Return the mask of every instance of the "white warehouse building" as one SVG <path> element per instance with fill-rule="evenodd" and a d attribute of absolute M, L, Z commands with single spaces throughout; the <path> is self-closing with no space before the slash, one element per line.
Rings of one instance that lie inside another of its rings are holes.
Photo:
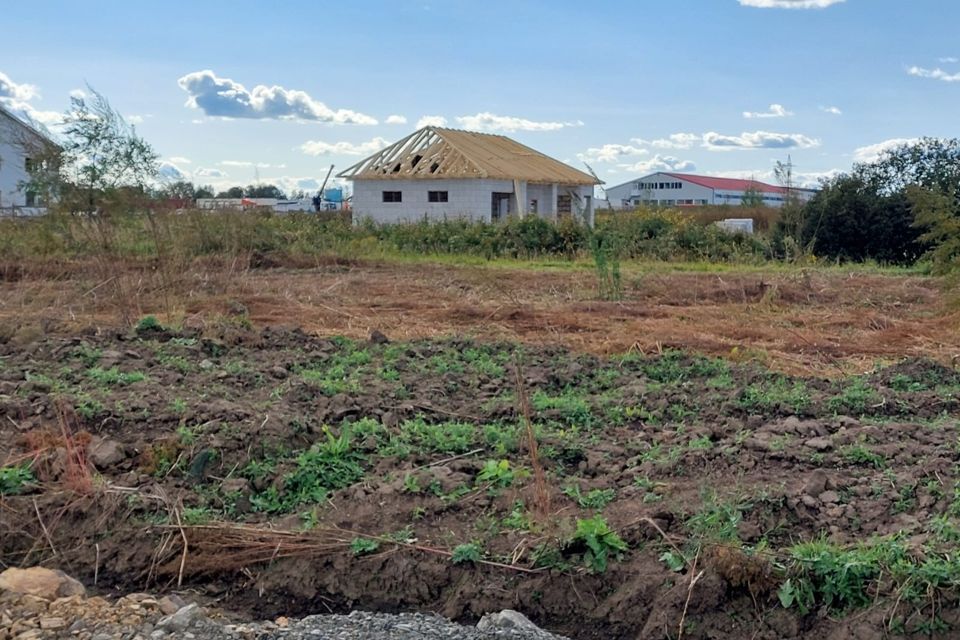
<path fill-rule="evenodd" d="M 759 196 L 765 206 L 782 207 L 790 195 L 802 201 L 809 200 L 815 194 L 815 190 L 798 188 L 787 188 L 768 184 L 754 180 L 713 177 L 678 173 L 659 172 L 605 189 L 611 208 L 619 209 L 642 205 L 667 206 L 740 205 L 748 193 Z"/>
<path fill-rule="evenodd" d="M 45 212 L 44 204 L 37 195 L 25 189 L 24 185 L 30 178 L 31 166 L 50 154 L 51 150 L 58 148 L 45 134 L 23 121 L 0 104 L 0 215 L 37 215 Z"/>
<path fill-rule="evenodd" d="M 463 218 L 490 222 L 501 220 L 511 215 L 534 215 L 551 218 L 574 215 L 592 223 L 594 186 L 600 183 L 595 177 L 575 169 L 504 136 L 427 126 L 340 173 L 339 177 L 354 181 L 352 205 L 355 220 L 369 217 L 378 222 L 390 223 L 428 219 Z"/>

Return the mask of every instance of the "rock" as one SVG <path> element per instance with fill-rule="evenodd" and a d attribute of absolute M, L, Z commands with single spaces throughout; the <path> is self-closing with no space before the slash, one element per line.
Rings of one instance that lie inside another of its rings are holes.
<path fill-rule="evenodd" d="M 801 498 L 801 502 L 806 506 L 810 508 L 816 508 L 819 504 L 817 499 L 809 495 L 803 495 Z"/>
<path fill-rule="evenodd" d="M 371 331 L 370 338 L 370 342 L 374 344 L 388 344 L 390 341 L 388 337 L 380 331 L 376 329 Z"/>
<path fill-rule="evenodd" d="M 839 494 L 835 491 L 825 491 L 819 496 L 822 501 L 826 504 L 836 504 L 840 498 Z"/>
<path fill-rule="evenodd" d="M 213 368 L 215 364 L 208 359 L 202 359 L 198 365 L 201 370 L 209 370 Z"/>
<path fill-rule="evenodd" d="M 158 602 L 159 608 L 164 615 L 172 615 L 188 604 L 179 596 L 175 594 L 171 594 L 161 598 Z"/>
<path fill-rule="evenodd" d="M 89 460 L 100 470 L 108 468 L 122 461 L 126 458 L 126 453 L 121 443 L 112 440 L 96 437 L 91 440 L 87 450 Z"/>
<path fill-rule="evenodd" d="M 494 632 L 499 629 L 507 629 L 532 632 L 533 633 L 540 633 L 543 631 L 533 623 L 524 615 L 514 610 L 506 609 L 498 613 L 491 613 L 483 615 L 477 625 L 477 629 L 486 632 Z"/>
<path fill-rule="evenodd" d="M 806 495 L 817 497 L 826 490 L 828 479 L 827 473 L 821 469 L 816 469 L 810 474 L 801 491 Z"/>
<path fill-rule="evenodd" d="M 223 494 L 228 495 L 238 493 L 243 494 L 248 492 L 250 488 L 250 482 L 245 478 L 228 478 L 222 482 L 221 487 Z"/>
<path fill-rule="evenodd" d="M 825 437 L 810 438 L 804 442 L 804 445 L 818 451 L 826 451 L 833 448 L 833 444 L 829 438 Z"/>
<path fill-rule="evenodd" d="M 49 600 L 76 595 L 85 595 L 85 588 L 81 583 L 59 570 L 53 570 L 41 567 L 33 567 L 26 569 L 10 568 L 0 573 L 0 591 L 10 591 L 15 593 L 32 595 Z"/>
<path fill-rule="evenodd" d="M 188 628 L 204 617 L 201 609 L 196 603 L 192 603 L 181 608 L 175 613 L 166 616 L 157 621 L 156 630 L 162 630 L 168 632 L 183 632 Z"/>
<path fill-rule="evenodd" d="M 39 619 L 40 628 L 44 630 L 56 630 L 61 629 L 67 626 L 66 622 L 63 618 L 57 617 L 43 617 Z"/>

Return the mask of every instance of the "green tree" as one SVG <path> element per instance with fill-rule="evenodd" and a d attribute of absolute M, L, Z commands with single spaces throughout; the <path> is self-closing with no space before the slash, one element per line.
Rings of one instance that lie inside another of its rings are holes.
<path fill-rule="evenodd" d="M 255 198 L 265 198 L 286 199 L 285 193 L 278 187 L 271 184 L 265 185 L 250 185 L 245 188 L 243 192 L 244 197 Z"/>
<path fill-rule="evenodd" d="M 218 198 L 240 198 L 244 197 L 244 191 L 242 187 L 236 186 L 230 188 L 225 191 L 220 192 L 215 196 Z"/>
<path fill-rule="evenodd" d="M 764 206 L 764 202 L 762 193 L 756 186 L 751 186 L 745 190 L 741 200 L 741 206 L 746 207 L 759 207 Z"/>
<path fill-rule="evenodd" d="M 920 230 L 915 227 L 910 202 L 904 192 L 898 191 L 888 193 L 879 191 L 876 186 L 858 175 L 841 175 L 823 183 L 820 190 L 804 207 L 803 223 L 798 240 L 816 255 L 836 260 L 861 261 L 870 259 L 889 264 L 912 264 L 924 253 Z"/>
<path fill-rule="evenodd" d="M 179 200 L 193 200 L 196 196 L 196 190 L 192 182 L 180 180 L 166 185 L 159 191 L 162 198 L 167 198 Z"/>
<path fill-rule="evenodd" d="M 214 198 L 214 191 L 212 185 L 199 185 L 196 189 L 194 193 L 194 199 L 209 198 Z"/>
<path fill-rule="evenodd" d="M 65 115 L 62 133 L 64 140 L 60 170 L 56 178 L 61 207 L 74 212 L 83 211 L 103 214 L 128 208 L 135 200 L 143 200 L 147 189 L 157 177 L 159 155 L 111 105 L 103 95 L 90 88 L 91 97 L 71 97 L 71 107 Z"/>

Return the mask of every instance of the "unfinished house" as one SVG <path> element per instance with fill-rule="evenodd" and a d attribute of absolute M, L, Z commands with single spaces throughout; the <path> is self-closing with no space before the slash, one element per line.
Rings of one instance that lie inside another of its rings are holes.
<path fill-rule="evenodd" d="M 601 181 L 504 136 L 427 126 L 417 131 L 340 173 L 338 177 L 353 180 L 353 203 L 354 219 L 371 218 L 378 222 L 388 223 L 426 219 L 463 218 L 492 222 L 511 216 L 535 215 L 550 218 L 573 216 L 593 224 L 593 188 Z"/>

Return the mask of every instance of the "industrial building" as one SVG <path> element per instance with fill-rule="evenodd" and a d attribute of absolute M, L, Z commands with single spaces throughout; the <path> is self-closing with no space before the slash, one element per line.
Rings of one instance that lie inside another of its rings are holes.
<path fill-rule="evenodd" d="M 643 205 L 666 206 L 741 205 L 745 198 L 759 198 L 764 206 L 781 207 L 791 197 L 804 201 L 809 200 L 816 190 L 777 186 L 750 179 L 735 179 L 676 173 L 658 172 L 606 189 L 607 198 L 611 207 L 617 209 Z"/>
<path fill-rule="evenodd" d="M 534 215 L 551 218 L 573 215 L 592 223 L 594 186 L 600 183 L 598 179 L 503 136 L 428 126 L 417 131 L 340 173 L 339 177 L 353 181 L 352 206 L 355 220 L 369 217 L 378 222 L 397 222 L 427 219 L 463 218 L 491 222 L 513 215 Z"/>

